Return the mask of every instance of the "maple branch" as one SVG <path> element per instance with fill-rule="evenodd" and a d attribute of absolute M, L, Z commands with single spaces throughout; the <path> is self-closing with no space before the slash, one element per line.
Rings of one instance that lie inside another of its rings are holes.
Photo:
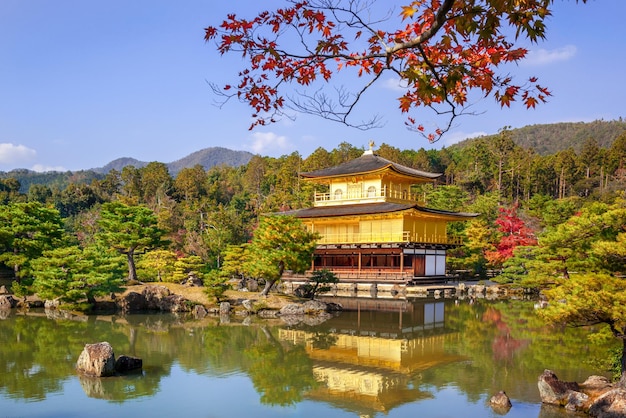
<path fill-rule="evenodd" d="M 418 36 L 406 42 L 396 43 L 391 47 L 386 47 L 386 54 L 390 56 L 401 50 L 412 49 L 419 47 L 435 36 L 443 26 L 448 19 L 446 16 L 451 10 L 455 0 L 445 0 L 436 12 L 433 25 Z"/>
<path fill-rule="evenodd" d="M 545 100 L 551 93 L 539 85 L 533 76 L 527 85 L 513 83 L 512 77 L 499 78 L 495 71 L 498 65 L 520 61 L 527 52 L 524 48 L 516 48 L 502 33 L 502 27 L 508 25 L 516 29 L 514 39 L 523 34 L 533 42 L 545 36 L 544 20 L 551 14 L 549 7 L 553 0 L 535 0 L 494 2 L 485 0 L 414 0 L 403 6 L 395 29 L 389 30 L 387 22 L 392 20 L 393 7 L 386 13 L 374 7 L 376 0 L 285 0 L 292 6 L 260 13 L 249 21 L 230 13 L 219 27 L 210 26 L 205 29 L 205 41 L 216 39 L 218 53 L 239 52 L 248 63 L 238 75 L 239 84 L 220 89 L 211 84 L 212 90 L 224 99 L 220 106 L 234 97 L 253 108 L 253 126 L 275 121 L 275 117 L 282 116 L 284 107 L 361 129 L 380 127 L 380 115 L 357 123 L 352 122 L 356 107 L 370 87 L 390 70 L 406 83 L 406 91 L 398 98 L 400 112 L 407 113 L 418 107 L 431 108 L 437 116 L 447 116 L 446 125 L 427 137 L 432 143 L 450 129 L 459 116 L 469 114 L 468 93 L 478 90 L 493 98 L 502 106 L 508 106 L 519 98 L 528 109 Z M 356 92 L 348 92 L 345 87 L 333 87 L 337 97 L 334 101 L 319 87 L 320 83 L 330 84 L 332 77 L 346 69 L 357 69 L 357 76 L 366 78 Z M 285 99 L 280 89 L 289 84 L 317 90 L 312 94 L 302 91 Z M 407 127 L 416 123 L 410 115 Z M 415 130 L 423 132 L 421 123 Z M 383 18 L 370 18 L 376 13 Z"/>
<path fill-rule="evenodd" d="M 315 92 L 312 96 L 308 95 L 303 92 L 299 92 L 297 96 L 307 98 L 306 103 L 296 98 L 289 98 L 294 110 L 304 113 L 322 117 L 329 120 L 342 123 L 344 125 L 362 130 L 366 130 L 383 127 L 381 115 L 377 114 L 368 119 L 356 124 L 349 121 L 349 117 L 365 91 L 370 88 L 381 75 L 378 74 L 364 86 L 361 90 L 356 93 L 350 93 L 342 87 L 336 89 L 338 105 L 336 104 L 320 89 Z"/>

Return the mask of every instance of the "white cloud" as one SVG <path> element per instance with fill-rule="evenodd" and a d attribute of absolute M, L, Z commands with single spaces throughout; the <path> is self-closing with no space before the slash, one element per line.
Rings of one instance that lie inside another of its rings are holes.
<path fill-rule="evenodd" d="M 467 139 L 482 136 L 489 135 L 485 132 L 480 131 L 476 132 L 467 133 L 463 132 L 449 132 L 445 133 L 439 142 L 441 146 L 447 147 Z"/>
<path fill-rule="evenodd" d="M 278 135 L 272 132 L 256 132 L 251 135 L 252 143 L 245 147 L 255 154 L 266 155 L 277 157 L 284 154 L 287 150 L 293 149 L 293 145 L 288 141 L 287 137 Z"/>
<path fill-rule="evenodd" d="M 31 168 L 33 171 L 40 172 L 45 172 L 52 171 L 63 172 L 68 171 L 67 169 L 61 166 L 47 166 L 40 164 L 36 164 Z"/>
<path fill-rule="evenodd" d="M 399 78 L 389 78 L 385 80 L 384 80 L 382 84 L 383 87 L 389 90 L 400 92 L 406 92 L 407 88 L 406 81 L 402 80 Z"/>
<path fill-rule="evenodd" d="M 11 166 L 15 166 L 22 163 L 32 161 L 36 156 L 36 151 L 27 147 L 23 145 L 15 145 L 11 143 L 0 143 L 0 164 L 10 164 Z"/>
<path fill-rule="evenodd" d="M 567 61 L 576 55 L 578 49 L 573 45 L 568 45 L 564 47 L 551 50 L 541 49 L 533 50 L 529 51 L 523 63 L 523 64 L 532 66 L 539 65 L 547 65 L 556 62 Z"/>

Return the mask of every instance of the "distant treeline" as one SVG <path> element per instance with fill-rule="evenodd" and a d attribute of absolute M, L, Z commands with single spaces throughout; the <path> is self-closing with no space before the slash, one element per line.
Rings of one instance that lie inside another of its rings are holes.
<path fill-rule="evenodd" d="M 152 162 L 140 168 L 129 166 L 103 174 L 87 171 L 60 173 L 37 173 L 20 170 L 4 174 L 0 180 L 0 205 L 23 202 L 35 202 L 58 211 L 64 222 L 64 229 L 83 248 L 93 242 L 102 205 L 109 202 L 148 207 L 158 217 L 158 227 L 165 231 L 169 250 L 176 254 L 198 256 L 209 265 L 216 265 L 229 244 L 238 245 L 249 241 L 261 215 L 310 206 L 314 192 L 323 187 L 300 179 L 299 173 L 334 166 L 361 156 L 364 150 L 345 142 L 331 151 L 320 147 L 305 159 L 297 152 L 277 158 L 254 156 L 245 164 L 237 166 L 216 165 L 208 169 L 199 164 L 182 168 L 173 176 L 166 163 Z M 374 150 L 379 156 L 415 169 L 443 174 L 436 186 L 419 186 L 414 190 L 425 198 L 427 206 L 445 210 L 478 212 L 482 214 L 482 224 L 471 233 L 491 231 L 494 238 L 498 233 L 496 221 L 503 208 L 512 208 L 537 235 L 545 225 L 562 222 L 563 209 L 550 209 L 550 202 L 569 200 L 567 216 L 588 202 L 612 202 L 626 187 L 626 131 L 622 131 L 607 147 L 602 147 L 594 137 L 587 138 L 580 149 L 566 148 L 553 154 L 543 155 L 530 148 L 524 148 L 514 142 L 512 131 L 503 130 L 497 135 L 479 138 L 441 150 L 401 150 L 385 143 Z M 468 234 L 464 225 L 452 226 L 451 234 Z M 477 247 L 481 252 L 484 247 L 482 243 Z"/>

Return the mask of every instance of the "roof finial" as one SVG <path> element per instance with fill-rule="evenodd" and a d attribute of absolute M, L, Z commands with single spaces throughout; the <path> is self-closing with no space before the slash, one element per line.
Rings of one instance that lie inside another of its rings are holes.
<path fill-rule="evenodd" d="M 364 154 L 362 155 L 373 155 L 373 149 L 375 145 L 375 142 L 372 140 L 370 140 L 369 143 L 369 150 L 364 151 Z"/>

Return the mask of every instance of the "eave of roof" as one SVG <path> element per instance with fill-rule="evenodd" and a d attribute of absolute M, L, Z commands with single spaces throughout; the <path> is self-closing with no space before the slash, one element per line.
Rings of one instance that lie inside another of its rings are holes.
<path fill-rule="evenodd" d="M 441 173 L 432 173 L 418 170 L 395 163 L 374 154 L 366 153 L 360 157 L 334 167 L 309 172 L 299 173 L 303 178 L 310 179 L 315 179 L 364 174 L 370 173 L 387 169 L 394 171 L 400 174 L 414 178 L 429 179 L 435 179 L 441 176 Z"/>
<path fill-rule="evenodd" d="M 326 206 L 314 207 L 278 213 L 282 215 L 291 215 L 303 219 L 361 215 L 389 213 L 404 211 L 412 209 L 427 214 L 463 219 L 475 217 L 479 215 L 478 213 L 454 212 L 423 207 L 416 204 L 403 204 L 387 202 L 373 203 L 346 205 Z"/>

